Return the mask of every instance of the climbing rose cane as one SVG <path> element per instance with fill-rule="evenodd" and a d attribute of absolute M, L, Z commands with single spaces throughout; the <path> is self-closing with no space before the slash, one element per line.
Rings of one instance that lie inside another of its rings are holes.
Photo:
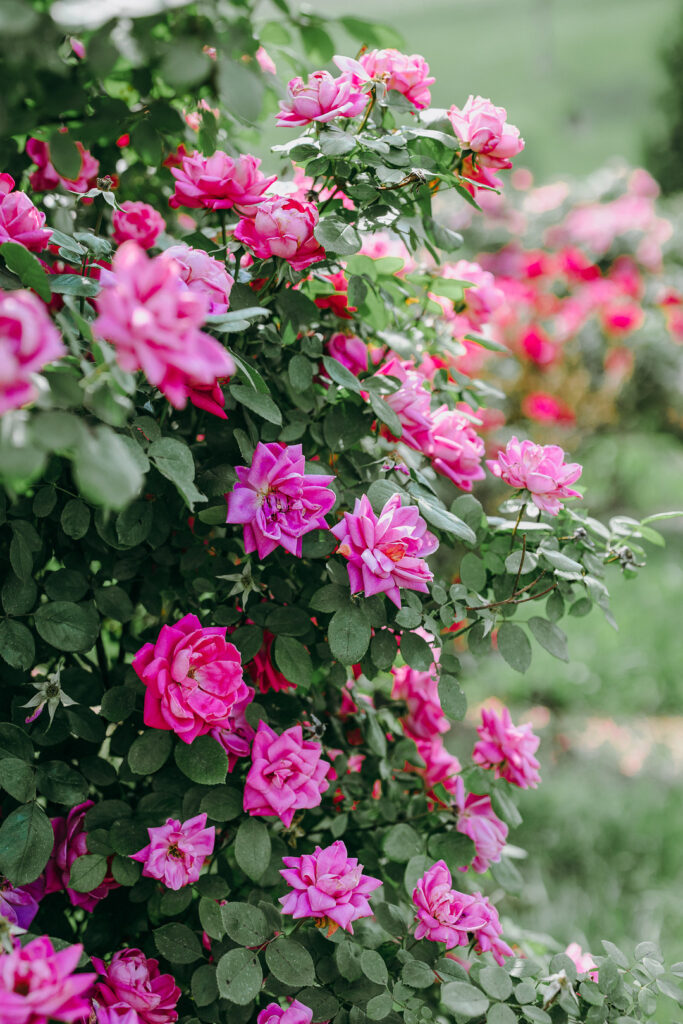
<path fill-rule="evenodd" d="M 483 708 L 481 712 L 482 724 L 476 729 L 480 738 L 475 744 L 472 755 L 473 762 L 483 768 L 494 768 L 496 778 L 504 779 L 520 788 L 536 788 L 540 780 L 539 763 L 534 754 L 541 740 L 533 734 L 531 724 L 516 726 L 512 723 L 509 710 L 504 707 L 499 717 L 494 710 Z"/>
<path fill-rule="evenodd" d="M 164 826 L 148 828 L 150 843 L 137 853 L 130 855 L 131 859 L 143 863 L 142 875 L 160 880 L 171 890 L 177 890 L 198 880 L 205 859 L 213 852 L 215 839 L 215 826 L 206 827 L 207 814 L 203 813 L 182 823 L 176 819 L 168 818 Z"/>
<path fill-rule="evenodd" d="M 243 801 L 245 810 L 251 815 L 278 816 L 286 827 L 290 826 L 296 810 L 313 808 L 321 803 L 322 794 L 330 787 L 326 777 L 330 770 L 331 764 L 321 758 L 322 750 L 320 744 L 312 740 L 304 740 L 301 725 L 293 726 L 279 735 L 261 720 L 252 747 L 252 763 L 246 778 Z"/>

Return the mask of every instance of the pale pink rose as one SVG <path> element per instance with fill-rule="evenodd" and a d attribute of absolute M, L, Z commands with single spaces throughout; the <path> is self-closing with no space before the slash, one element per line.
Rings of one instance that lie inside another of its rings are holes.
<path fill-rule="evenodd" d="M 598 979 L 598 971 L 594 970 L 597 966 L 589 952 L 583 952 L 581 947 L 577 942 L 572 942 L 567 947 L 564 952 L 573 962 L 579 974 L 588 974 L 589 979 L 597 983 Z"/>
<path fill-rule="evenodd" d="M 462 110 L 453 104 L 448 113 L 455 134 L 465 147 L 478 155 L 478 163 L 496 169 L 503 169 L 512 167 L 511 159 L 524 149 L 524 141 L 520 136 L 519 129 L 506 122 L 507 114 L 505 108 L 493 105 L 490 100 L 479 96 L 470 95 Z"/>
<path fill-rule="evenodd" d="M 418 922 L 415 932 L 415 939 L 427 938 L 429 941 L 445 943 L 447 949 L 468 945 L 472 937 L 470 933 L 486 925 L 486 916 L 481 912 L 479 901 L 473 897 L 453 889 L 451 873 L 444 861 L 440 860 L 431 867 L 418 881 L 412 895 L 413 902 L 417 910 L 416 918 Z"/>
<path fill-rule="evenodd" d="M 69 887 L 70 873 L 74 860 L 89 853 L 85 825 L 85 817 L 88 809 L 94 805 L 92 800 L 88 800 L 70 810 L 66 818 L 56 817 L 51 820 L 54 837 L 54 844 L 51 856 L 45 868 L 45 895 L 65 889 L 72 905 L 83 908 L 88 912 L 92 912 L 99 903 L 108 896 L 109 892 L 119 886 L 109 871 L 100 885 L 89 893 L 77 892 Z"/>
<path fill-rule="evenodd" d="M 69 191 L 83 193 L 96 186 L 99 169 L 99 161 L 93 157 L 91 153 L 85 149 L 80 141 L 76 141 L 75 145 L 81 157 L 81 164 L 79 172 L 75 179 L 67 179 L 60 175 L 50 161 L 49 145 L 34 138 L 29 138 L 26 144 L 26 154 L 38 165 L 38 169 L 29 175 L 30 186 L 36 191 L 50 191 L 62 186 Z"/>
<path fill-rule="evenodd" d="M 29 290 L 16 290 L 9 292 L 0 292 L 0 416 L 11 409 L 18 408 L 34 400 L 37 394 L 32 376 L 66 353 L 60 334 L 50 317 L 43 302 Z"/>
<path fill-rule="evenodd" d="M 567 404 L 551 395 L 543 392 L 535 392 L 524 397 L 521 404 L 522 413 L 528 418 L 540 423 L 575 423 L 575 415 Z"/>
<path fill-rule="evenodd" d="M 182 155 L 180 167 L 172 167 L 171 172 L 176 179 L 174 195 L 168 201 L 172 208 L 184 207 L 194 209 L 224 210 L 233 208 L 243 216 L 253 216 L 259 204 L 263 201 L 265 192 L 276 179 L 275 175 L 267 177 L 259 170 L 261 161 L 252 155 L 244 154 L 234 159 L 218 149 L 211 157 L 205 157 L 197 151 L 190 155 Z"/>
<path fill-rule="evenodd" d="M 522 355 L 538 366 L 548 366 L 557 361 L 561 356 L 561 349 L 551 341 L 545 331 L 536 326 L 530 326 L 523 331 L 519 340 L 519 346 Z"/>
<path fill-rule="evenodd" d="M 393 357 L 377 371 L 378 375 L 387 375 L 399 379 L 402 383 L 398 390 L 382 397 L 399 418 L 403 431 L 400 440 L 419 451 L 425 451 L 428 443 L 429 431 L 432 421 L 430 392 L 427 388 L 427 378 L 417 369 L 411 361 L 402 361 L 397 357 Z"/>
<path fill-rule="evenodd" d="M 483 896 L 479 893 L 475 893 L 473 898 L 477 901 L 477 910 L 486 918 L 483 926 L 475 930 L 476 943 L 473 950 L 478 954 L 485 952 L 490 952 L 498 965 L 502 966 L 506 958 L 514 956 L 514 952 L 502 937 L 502 929 L 497 911 L 488 898 Z"/>
<path fill-rule="evenodd" d="M 499 863 L 505 845 L 508 833 L 507 825 L 499 819 L 493 810 L 490 797 L 485 795 L 465 794 L 464 781 L 459 777 L 456 782 L 455 803 L 458 812 L 457 831 L 469 837 L 475 845 L 475 856 L 470 867 L 477 873 L 484 873 L 491 863 Z M 468 870 L 462 867 L 462 871 Z"/>
<path fill-rule="evenodd" d="M 282 913 L 297 919 L 309 917 L 327 919 L 353 935 L 352 921 L 373 915 L 367 896 L 383 884 L 380 880 L 362 873 L 363 867 L 356 858 L 349 858 L 345 844 L 339 840 L 324 849 L 317 846 L 312 854 L 305 854 L 300 857 L 282 857 L 286 869 L 279 872 L 293 891 L 278 900 L 282 905 Z"/>
<path fill-rule="evenodd" d="M 126 201 L 120 205 L 120 208 L 114 211 L 112 218 L 114 240 L 119 245 L 125 241 L 131 239 L 135 241 L 145 250 L 153 248 L 160 233 L 164 231 L 166 225 L 164 220 L 158 212 L 150 205 L 144 202 Z"/>
<path fill-rule="evenodd" d="M 296 684 L 286 679 L 273 663 L 272 646 L 276 636 L 264 628 L 262 646 L 255 656 L 246 666 L 246 670 L 254 685 L 262 695 L 272 690 L 276 692 L 291 689 L 296 689 Z"/>
<path fill-rule="evenodd" d="M 159 388 L 175 408 L 183 408 L 195 387 L 212 389 L 219 379 L 232 376 L 235 371 L 234 360 L 218 341 L 200 330 L 208 315 L 209 300 L 205 294 L 187 287 L 182 277 L 182 267 L 175 261 L 159 256 L 150 258 L 135 241 L 127 241 L 122 244 L 115 254 L 112 267 L 95 302 L 99 315 L 93 324 L 94 332 L 114 344 L 118 363 L 127 373 L 142 370 L 150 383 Z"/>
<path fill-rule="evenodd" d="M 202 125 L 203 112 L 209 112 L 218 120 L 220 117 L 220 109 L 211 107 L 207 100 L 202 98 L 198 101 L 197 110 L 188 112 L 184 110 L 183 115 L 184 119 L 187 124 L 193 131 L 198 132 Z"/>
<path fill-rule="evenodd" d="M 462 490 L 471 492 L 474 481 L 485 478 L 485 472 L 481 462 L 485 452 L 485 445 L 483 440 L 477 433 L 471 419 L 460 410 L 453 410 L 444 404 L 432 414 L 428 434 L 422 451 L 429 457 L 435 470 L 450 479 Z"/>
<path fill-rule="evenodd" d="M 504 451 L 499 452 L 496 460 L 487 460 L 487 465 L 491 472 L 512 487 L 527 490 L 537 507 L 551 515 L 557 515 L 562 507 L 561 498 L 582 497 L 579 492 L 572 490 L 569 486 L 581 476 L 582 468 L 579 463 L 564 463 L 565 452 L 558 446 L 552 445 L 542 446 L 528 440 L 519 441 L 515 435 L 508 442 Z"/>
<path fill-rule="evenodd" d="M 365 52 L 357 61 L 351 58 L 339 56 L 334 57 L 335 64 L 358 85 L 374 79 L 383 82 L 387 90 L 397 91 L 418 109 L 424 109 L 430 105 L 431 97 L 429 86 L 435 82 L 435 78 L 429 75 L 429 66 L 423 57 L 417 54 L 407 55 L 393 48 Z"/>
<path fill-rule="evenodd" d="M 256 51 L 255 58 L 260 68 L 263 72 L 275 75 L 277 71 L 276 65 L 264 47 L 261 44 Z"/>
<path fill-rule="evenodd" d="M 311 1009 L 294 998 L 285 1009 L 273 1002 L 260 1011 L 257 1017 L 257 1024 L 311 1024 L 313 1013 Z"/>
<path fill-rule="evenodd" d="M 444 745 L 441 736 L 437 734 L 429 738 L 414 737 L 418 753 L 425 763 L 425 768 L 415 768 L 416 773 L 422 777 L 428 793 L 432 792 L 439 784 L 449 793 L 455 793 L 461 765 L 457 757 L 449 752 Z"/>
<path fill-rule="evenodd" d="M 253 700 L 255 695 L 254 687 L 246 686 L 247 693 L 245 697 L 234 704 L 229 714 L 228 723 L 219 728 L 213 729 L 210 734 L 222 746 L 228 757 L 228 771 L 232 772 L 239 759 L 249 756 L 255 731 L 248 722 L 245 715 L 246 709 Z"/>
<path fill-rule="evenodd" d="M 438 734 L 447 732 L 450 727 L 449 721 L 443 713 L 438 691 L 438 670 L 435 663 L 428 672 L 413 669 L 406 665 L 390 669 L 393 679 L 392 698 L 406 703 L 408 712 L 401 720 L 405 733 L 413 737 L 430 740 Z"/>
<path fill-rule="evenodd" d="M 475 744 L 472 755 L 474 763 L 483 768 L 494 768 L 496 778 L 501 778 L 521 788 L 536 788 L 541 779 L 538 770 L 540 766 L 534 755 L 541 741 L 533 732 L 529 723 L 517 727 L 512 723 L 509 710 L 504 706 L 499 717 L 493 709 L 481 708 L 482 724 L 476 729 L 480 738 Z"/>
<path fill-rule="evenodd" d="M 484 269 L 477 263 L 465 260 L 460 260 L 452 264 L 448 264 L 441 268 L 441 276 L 447 279 L 460 280 L 471 282 L 471 287 L 464 288 L 465 315 L 474 329 L 478 329 L 488 322 L 492 315 L 505 301 L 505 296 L 497 284 L 494 275 L 490 272 Z"/>
<path fill-rule="evenodd" d="M 599 319 L 606 332 L 610 335 L 622 337 L 641 327 L 645 318 L 644 312 L 640 305 L 634 302 L 622 301 L 615 301 L 604 306 L 600 313 Z"/>
<path fill-rule="evenodd" d="M 287 98 L 280 102 L 280 112 L 277 119 L 278 126 L 304 126 L 313 122 L 324 123 L 337 118 L 353 118 L 362 112 L 369 100 L 368 94 L 361 91 L 348 76 L 343 75 L 335 79 L 328 71 L 316 71 L 310 75 L 305 83 L 301 77 L 296 77 L 289 81 L 287 88 Z"/>
<path fill-rule="evenodd" d="M 348 560 L 347 568 L 352 593 L 363 592 L 367 597 L 384 592 L 397 607 L 401 607 L 400 588 L 428 593 L 428 584 L 434 577 L 423 557 L 433 553 L 438 547 L 438 539 L 429 532 L 416 506 L 411 505 L 402 507 L 400 494 L 395 494 L 386 503 L 380 514 L 376 516 L 366 495 L 356 499 L 353 512 L 345 512 L 343 520 L 330 530 L 339 541 L 338 553 Z"/>
<path fill-rule="evenodd" d="M 296 557 L 302 557 L 302 537 L 314 529 L 327 529 L 327 523 L 324 517 L 333 507 L 336 496 L 330 485 L 334 477 L 330 475 L 306 474 L 304 457 L 301 445 L 286 446 L 276 442 L 264 443 L 258 442 L 250 467 L 236 467 L 237 481 L 232 491 L 227 496 L 227 523 L 243 524 L 245 552 L 257 551 L 260 560 L 264 558 L 280 545 Z"/>
<path fill-rule="evenodd" d="M 387 257 L 398 258 L 404 260 L 404 268 L 398 272 L 398 276 L 411 272 L 416 269 L 416 264 L 403 240 L 387 231 L 378 231 L 364 236 L 360 253 L 374 259 L 379 259 Z"/>
<path fill-rule="evenodd" d="M 92 973 L 74 974 L 84 948 L 80 944 L 69 946 L 56 953 L 48 936 L 40 936 L 21 948 L 17 946 L 12 952 L 0 954 L 0 1021 L 4 1024 L 45 1024 L 55 1020 L 71 1024 L 87 1017 L 90 1009 L 89 1001 L 85 996 L 97 976 Z"/>
<path fill-rule="evenodd" d="M 252 219 L 244 216 L 234 230 L 234 237 L 248 247 L 258 259 L 266 259 L 273 257 L 283 258 L 294 270 L 301 270 L 325 258 L 325 251 L 315 238 L 314 232 L 319 220 L 318 210 L 314 203 L 283 197 L 274 196 L 261 203 Z"/>
<path fill-rule="evenodd" d="M 14 187 L 14 180 L 9 174 L 4 173 L 0 175 L 0 243 L 13 242 L 20 244 L 32 252 L 40 252 L 47 248 L 51 235 L 51 229 L 45 227 L 46 215 L 37 209 L 31 199 L 21 191 L 12 191 Z"/>
<path fill-rule="evenodd" d="M 133 668 L 146 687 L 144 706 L 144 723 L 153 728 L 174 731 L 184 742 L 191 743 L 196 737 L 211 732 L 213 728 L 229 727 L 233 708 L 248 696 L 248 689 L 244 681 L 240 654 L 233 644 L 225 641 L 226 627 L 202 627 L 196 615 L 188 614 L 173 625 L 164 625 L 155 643 L 146 643 L 133 658 Z"/>
<path fill-rule="evenodd" d="M 381 358 L 381 351 L 371 352 L 365 342 L 356 335 L 347 335 L 341 332 L 337 332 L 331 336 L 326 347 L 328 354 L 338 361 L 357 376 L 362 373 L 366 373 L 368 369 L 368 356 L 377 358 Z"/>
<path fill-rule="evenodd" d="M 170 889 L 175 891 L 198 880 L 205 860 L 213 852 L 215 840 L 215 826 L 206 827 L 207 813 L 202 813 L 181 823 L 178 819 L 168 818 L 163 826 L 148 828 L 149 844 L 135 854 L 131 854 L 130 858 L 143 864 L 142 876 L 159 879 Z"/>
<path fill-rule="evenodd" d="M 95 988 L 94 1001 L 106 1007 L 123 1004 L 135 1010 L 142 1024 L 172 1024 L 179 1018 L 175 1008 L 182 992 L 171 974 L 160 974 L 157 960 L 148 958 L 137 948 L 126 948 L 115 953 L 108 966 L 100 958 L 92 957 L 92 962 L 100 977 Z"/>
<path fill-rule="evenodd" d="M 106 1005 L 94 1004 L 93 1008 L 95 1013 L 97 1024 L 140 1024 L 140 1019 L 136 1011 L 124 1003 L 118 1003 L 108 1006 Z"/>
<path fill-rule="evenodd" d="M 220 314 L 226 312 L 229 308 L 230 293 L 234 284 L 234 278 L 226 269 L 224 263 L 212 257 L 203 250 L 193 248 L 184 243 L 179 243 L 168 248 L 161 253 L 162 258 L 175 260 L 180 267 L 180 277 L 190 290 L 205 295 L 209 301 L 208 310 L 210 314 Z"/>
<path fill-rule="evenodd" d="M 330 786 L 326 778 L 332 765 L 321 758 L 322 748 L 317 741 L 303 739 L 302 726 L 296 725 L 279 734 L 261 720 L 252 745 L 252 764 L 246 777 L 243 802 L 244 810 L 251 815 L 279 817 L 286 827 L 290 826 L 296 811 L 320 806 L 322 795 Z"/>
<path fill-rule="evenodd" d="M 7 879 L 0 875 L 0 916 L 11 926 L 19 928 L 24 931 L 28 930 L 39 909 L 39 900 L 42 894 L 32 891 L 30 887 L 15 887 Z"/>

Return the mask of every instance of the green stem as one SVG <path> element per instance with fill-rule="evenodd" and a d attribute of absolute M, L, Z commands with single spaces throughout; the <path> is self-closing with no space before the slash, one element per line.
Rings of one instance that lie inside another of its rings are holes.
<path fill-rule="evenodd" d="M 361 122 L 357 130 L 356 134 L 360 134 L 365 127 L 376 102 L 376 88 L 373 86 L 371 93 L 371 97 Z"/>

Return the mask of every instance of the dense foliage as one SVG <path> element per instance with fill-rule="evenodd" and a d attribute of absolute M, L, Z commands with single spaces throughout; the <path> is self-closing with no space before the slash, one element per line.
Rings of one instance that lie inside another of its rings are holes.
<path fill-rule="evenodd" d="M 446 259 L 463 241 L 432 208 L 437 192 L 474 207 L 480 193 L 499 187 L 524 143 L 502 108 L 475 96 L 446 111 L 429 108 L 429 70 L 423 58 L 399 53 L 391 30 L 346 17 L 341 25 L 363 48 L 358 59 L 336 56 L 334 73 L 314 70 L 335 56 L 328 27 L 315 14 L 294 14 L 278 0 L 278 21 L 258 22 L 248 4 L 198 3 L 92 26 L 99 9 L 14 1 L 2 20 L 3 173 L 0 177 L 0 414 L 3 497 L 2 672 L 0 888 L 0 1022 L 76 1021 L 91 1012 L 102 1024 L 201 1020 L 415 1024 L 451 1014 L 459 1021 L 641 1020 L 655 1013 L 659 994 L 680 1002 L 682 993 L 651 942 L 627 954 L 605 941 L 605 956 L 555 952 L 498 920 L 518 876 L 504 843 L 519 819 L 513 793 L 539 785 L 538 738 L 502 711 L 484 707 L 472 756 L 452 753 L 467 705 L 452 639 L 464 638 L 475 657 L 495 646 L 515 671 L 526 672 L 536 644 L 566 661 L 562 617 L 609 609 L 606 573 L 636 574 L 653 527 L 619 516 L 604 525 L 574 504 L 581 468 L 557 448 L 511 437 L 484 470 L 486 406 L 505 396 L 456 365 L 468 348 L 501 349 L 485 330 L 496 300 L 479 267 Z M 278 173 L 267 175 L 247 149 L 262 116 L 273 122 L 279 97 L 279 123 L 302 133 L 276 148 Z M 284 91 L 275 66 L 302 72 Z"/>

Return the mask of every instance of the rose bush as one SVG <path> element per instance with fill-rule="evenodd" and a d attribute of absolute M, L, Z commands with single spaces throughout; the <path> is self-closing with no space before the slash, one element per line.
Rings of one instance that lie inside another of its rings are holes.
<path fill-rule="evenodd" d="M 654 1015 L 658 997 L 683 999 L 654 944 L 580 955 L 516 930 L 509 898 L 520 878 L 505 843 L 519 819 L 514 790 L 539 785 L 544 756 L 529 725 L 485 707 L 476 739 L 463 723 L 469 695 L 462 692 L 458 648 L 484 657 L 493 645 L 517 672 L 527 670 L 535 645 L 566 659 L 563 614 L 596 605 L 609 617 L 608 571 L 636 574 L 651 527 L 619 516 L 605 525 L 589 515 L 571 488 L 581 470 L 560 447 L 511 438 L 499 457 L 485 435 L 501 418 L 485 405 L 496 393 L 456 360 L 489 344 L 478 332 L 504 305 L 494 273 L 448 257 L 463 240 L 434 213 L 436 192 L 471 206 L 506 175 L 525 144 L 503 108 L 477 96 L 443 111 L 429 109 L 431 77 L 424 57 L 403 53 L 393 31 L 350 17 L 341 23 L 365 47 L 359 58 L 336 54 L 341 79 L 318 67 L 336 55 L 327 26 L 314 12 L 294 15 L 278 0 L 279 21 L 252 18 L 250 5 L 187 5 L 119 21 L 102 7 L 80 25 L 74 7 L 16 0 L 12 31 L 1 36 L 5 136 L 2 141 L 0 353 L 2 515 L 0 817 L 0 1023 L 89 1022 L 112 1024 L 274 1021 L 409 1024 L 439 1019 L 540 1022 L 638 1020 Z M 275 147 L 277 175 L 246 150 L 262 114 L 281 121 L 304 133 Z M 17 86 L 30 63 L 35 84 L 30 108 Z M 286 96 L 275 75 L 284 62 L 296 65 Z"/>

